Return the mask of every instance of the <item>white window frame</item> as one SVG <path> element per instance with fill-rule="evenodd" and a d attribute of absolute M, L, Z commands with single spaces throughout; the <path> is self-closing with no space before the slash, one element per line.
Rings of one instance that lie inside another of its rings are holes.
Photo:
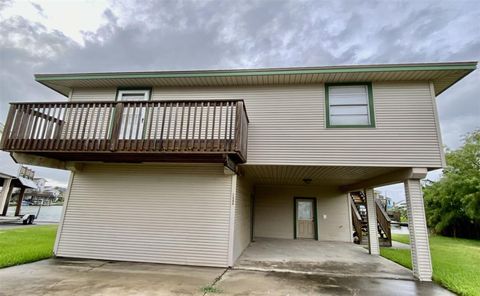
<path fill-rule="evenodd" d="M 143 93 L 143 99 L 139 100 L 140 101 L 149 101 L 150 99 L 150 93 L 151 93 L 150 89 L 121 89 L 123 90 L 118 90 L 116 100 L 118 101 L 122 101 L 123 96 L 126 94 L 132 94 Z"/>

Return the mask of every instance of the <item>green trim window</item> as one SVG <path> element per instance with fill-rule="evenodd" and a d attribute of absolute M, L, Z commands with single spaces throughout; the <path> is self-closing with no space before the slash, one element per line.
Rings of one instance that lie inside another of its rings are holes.
<path fill-rule="evenodd" d="M 326 102 L 326 119 L 327 127 L 337 127 L 341 128 L 358 127 L 375 127 L 374 111 L 372 89 L 371 83 L 350 83 L 346 84 L 325 84 Z"/>

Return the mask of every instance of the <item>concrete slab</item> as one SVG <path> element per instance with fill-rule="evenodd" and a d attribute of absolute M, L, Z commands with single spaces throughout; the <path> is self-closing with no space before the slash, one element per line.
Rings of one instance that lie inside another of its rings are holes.
<path fill-rule="evenodd" d="M 391 261 L 379 256 L 371 256 L 366 249 L 353 243 L 331 242 L 323 242 L 311 240 L 298 240 L 276 239 L 259 238 L 248 247 L 234 265 L 234 269 L 264 271 L 290 272 L 336 276 L 354 277 L 355 276 L 381 278 L 404 279 L 410 280 L 414 278 L 411 271 Z"/>
<path fill-rule="evenodd" d="M 203 295 L 201 288 L 212 284 L 225 270 L 218 268 L 194 267 L 124 262 L 113 262 L 89 260 L 50 259 L 29 264 L 0 269 L 0 295 L 4 296 L 15 295 L 50 295 L 54 296 L 73 295 L 112 295 L 117 296 L 134 295 Z"/>
<path fill-rule="evenodd" d="M 321 275 L 310 275 L 290 273 L 266 272 L 262 272 L 238 270 L 232 270 L 227 272 L 215 286 L 222 291 L 220 295 L 249 295 L 253 296 L 262 295 L 273 295 L 277 296 L 290 295 L 354 295 L 358 296 L 365 295 L 371 296 L 380 295 L 412 296 L 417 295 L 434 296 L 455 295 L 433 283 L 429 282 L 419 282 L 411 280 L 387 279 L 383 279 L 368 277 L 350 277 L 346 276 L 342 277 L 336 277 Z"/>
<path fill-rule="evenodd" d="M 67 296 L 100 295 L 128 296 L 145 295 L 252 295 L 402 295 L 453 295 L 447 291 L 432 283 L 421 283 L 410 280 L 382 279 L 372 277 L 313 275 L 293 273 L 263 272 L 239 270 L 225 270 L 218 268 L 208 268 L 125 262 L 113 262 L 94 260 L 51 259 L 9 268 L 0 269 L 0 296 L 37 295 Z M 221 293 L 202 293 L 201 288 L 214 284 Z"/>
<path fill-rule="evenodd" d="M 392 241 L 392 247 L 390 248 L 397 249 L 410 249 L 410 245 L 408 244 L 403 243 L 395 241 Z"/>

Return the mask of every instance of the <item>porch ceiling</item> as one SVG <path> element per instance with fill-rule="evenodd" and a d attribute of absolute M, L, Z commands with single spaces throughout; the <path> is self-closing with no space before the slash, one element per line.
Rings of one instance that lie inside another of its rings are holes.
<path fill-rule="evenodd" d="M 280 166 L 266 165 L 243 165 L 242 167 L 245 173 L 245 176 L 252 180 L 255 184 L 275 185 L 279 184 L 286 185 L 305 185 L 304 179 L 311 179 L 310 185 L 325 185 L 342 186 L 363 181 L 379 176 L 397 171 L 403 169 L 398 167 L 364 167 L 342 166 L 298 166 L 284 165 Z"/>

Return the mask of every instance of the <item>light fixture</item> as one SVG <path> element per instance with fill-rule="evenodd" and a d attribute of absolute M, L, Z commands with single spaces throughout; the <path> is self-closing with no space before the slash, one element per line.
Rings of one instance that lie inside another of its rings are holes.
<path fill-rule="evenodd" d="M 312 180 L 311 178 L 304 178 L 302 181 L 306 184 L 308 185 L 309 184 L 313 181 Z"/>

